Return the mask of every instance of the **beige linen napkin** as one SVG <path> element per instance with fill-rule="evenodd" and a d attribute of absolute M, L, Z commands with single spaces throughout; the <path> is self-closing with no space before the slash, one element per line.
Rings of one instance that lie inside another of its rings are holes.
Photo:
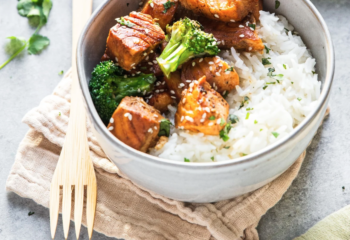
<path fill-rule="evenodd" d="M 193 204 L 176 201 L 139 188 L 126 178 L 107 158 L 98 144 L 96 138 L 92 135 L 90 122 L 88 124 L 88 137 L 91 155 L 95 166 L 98 186 L 98 194 L 95 226 L 95 230 L 109 236 L 120 238 L 139 240 L 177 239 L 182 240 L 233 240 L 238 239 L 255 240 L 259 238 L 256 227 L 260 219 L 267 211 L 279 201 L 297 175 L 305 155 L 305 151 L 289 169 L 274 181 L 251 193 L 232 199 L 210 204 Z M 12 191 L 23 197 L 29 198 L 48 208 L 50 183 L 63 143 L 68 122 L 70 105 L 70 71 L 59 84 L 51 95 L 43 99 L 39 106 L 33 109 L 25 115 L 23 122 L 29 125 L 30 129 L 20 144 L 13 167 L 8 177 L 6 186 L 8 191 Z"/>

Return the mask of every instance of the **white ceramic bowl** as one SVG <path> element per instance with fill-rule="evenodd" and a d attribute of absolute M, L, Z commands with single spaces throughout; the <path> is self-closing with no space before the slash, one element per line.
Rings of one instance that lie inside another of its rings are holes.
<path fill-rule="evenodd" d="M 93 69 L 99 61 L 104 51 L 109 28 L 115 24 L 115 18 L 126 15 L 131 11 L 137 9 L 139 0 L 110 0 L 101 5 L 93 14 L 82 33 L 78 46 L 77 62 L 80 82 L 91 121 L 95 129 L 95 134 L 101 146 L 110 159 L 117 165 L 119 169 L 138 185 L 146 189 L 173 199 L 190 202 L 212 202 L 231 198 L 254 190 L 270 182 L 289 168 L 306 148 L 316 132 L 326 110 L 334 73 L 334 55 L 332 43 L 328 29 L 321 15 L 309 0 L 297 0 L 281 1 L 281 6 L 275 11 L 275 0 L 264 0 L 264 10 L 285 16 L 300 34 L 303 40 L 316 59 L 319 79 L 322 83 L 322 90 L 317 107 L 288 137 L 250 155 L 229 161 L 210 163 L 189 163 L 172 161 L 156 157 L 137 151 L 118 140 L 105 127 L 97 113 L 89 93 L 88 84 Z"/>

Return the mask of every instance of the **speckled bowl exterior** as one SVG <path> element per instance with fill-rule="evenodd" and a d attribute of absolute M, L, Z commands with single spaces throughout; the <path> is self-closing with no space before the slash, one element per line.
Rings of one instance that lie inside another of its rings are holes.
<path fill-rule="evenodd" d="M 172 199 L 190 202 L 212 202 L 232 198 L 246 193 L 255 190 L 273 180 L 289 168 L 306 148 L 318 129 L 327 107 L 334 73 L 335 64 L 333 47 L 330 35 L 326 25 L 321 15 L 309 0 L 297 0 L 281 1 L 281 6 L 275 11 L 275 0 L 264 0 L 264 10 L 285 16 L 296 29 L 316 59 L 319 79 L 322 83 L 322 91 L 317 106 L 309 116 L 286 138 L 250 155 L 229 161 L 206 163 L 192 163 L 171 161 L 152 156 L 135 150 L 121 142 L 110 133 L 99 118 L 91 98 L 88 87 L 92 70 L 100 60 L 105 48 L 106 39 L 110 28 L 115 24 L 115 18 L 126 15 L 131 11 L 138 8 L 139 0 L 108 0 L 94 12 L 82 33 L 78 44 L 77 61 L 80 83 L 86 103 L 87 111 L 94 128 L 94 133 L 103 149 L 108 156 L 128 178 L 141 187 Z"/>

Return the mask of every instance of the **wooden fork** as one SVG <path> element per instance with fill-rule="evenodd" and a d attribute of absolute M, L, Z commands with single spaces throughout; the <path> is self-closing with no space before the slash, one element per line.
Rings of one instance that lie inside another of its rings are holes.
<path fill-rule="evenodd" d="M 87 192 L 86 209 L 87 224 L 89 239 L 91 239 L 93 228 L 96 208 L 97 188 L 95 174 L 89 151 L 86 128 L 86 112 L 78 82 L 76 62 L 76 51 L 77 43 L 81 30 L 91 14 L 92 6 L 92 0 L 73 0 L 73 16 L 72 39 L 72 80 L 70 117 L 67 132 L 62 150 L 52 179 L 50 191 L 50 218 L 51 236 L 54 240 L 57 225 L 59 209 L 60 193 L 61 185 L 63 190 L 62 205 L 62 213 L 63 227 L 65 239 L 67 240 L 70 222 L 72 193 L 75 189 L 74 208 L 74 217 L 76 234 L 77 240 L 79 237 L 83 213 L 84 199 L 84 190 L 86 185 Z"/>

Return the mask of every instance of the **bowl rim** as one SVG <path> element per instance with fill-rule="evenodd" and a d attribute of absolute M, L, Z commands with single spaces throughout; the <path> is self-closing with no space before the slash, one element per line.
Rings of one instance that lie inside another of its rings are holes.
<path fill-rule="evenodd" d="M 317 21 L 321 24 L 326 39 L 327 69 L 325 79 L 321 93 L 319 97 L 317 106 L 289 135 L 278 141 L 270 145 L 265 147 L 258 151 L 242 157 L 218 162 L 181 162 L 158 157 L 148 154 L 142 152 L 134 149 L 122 142 L 109 132 L 98 115 L 91 98 L 87 82 L 85 76 L 85 70 L 83 66 L 83 62 L 80 56 L 82 56 L 82 48 L 86 34 L 90 26 L 95 20 L 98 15 L 112 2 L 107 0 L 96 9 L 91 16 L 83 29 L 78 42 L 77 53 L 77 66 L 79 82 L 81 87 L 84 98 L 91 116 L 96 124 L 94 126 L 99 128 L 99 129 L 120 152 L 125 153 L 129 155 L 133 155 L 134 159 L 142 158 L 142 161 L 150 161 L 150 163 L 159 164 L 166 166 L 175 166 L 184 169 L 209 169 L 230 166 L 254 161 L 279 149 L 285 146 L 290 140 L 295 138 L 302 133 L 305 128 L 313 121 L 324 106 L 329 96 L 334 76 L 335 66 L 335 60 L 333 44 L 328 28 L 323 18 L 311 1 L 307 0 L 302 0 L 307 7 L 312 11 Z"/>

